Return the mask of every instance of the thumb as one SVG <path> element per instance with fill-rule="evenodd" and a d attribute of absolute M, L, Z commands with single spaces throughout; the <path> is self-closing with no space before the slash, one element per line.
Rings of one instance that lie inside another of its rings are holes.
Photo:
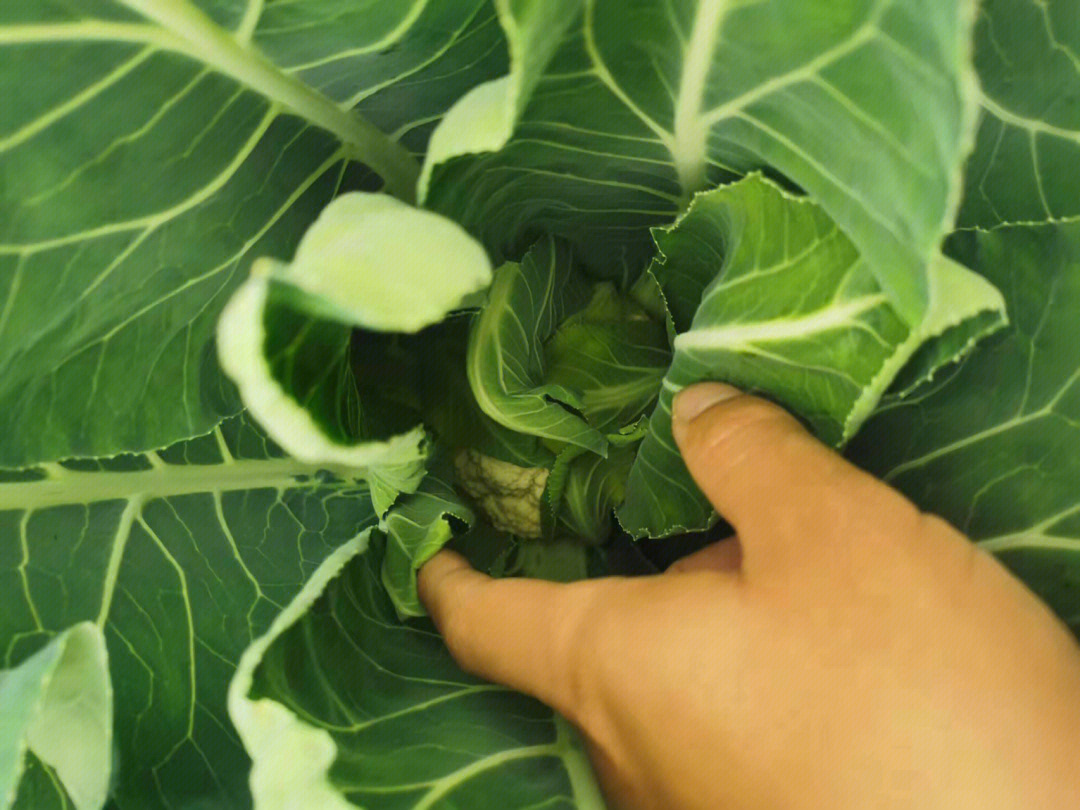
<path fill-rule="evenodd" d="M 719 513 L 736 529 L 748 564 L 756 557 L 772 561 L 785 558 L 808 544 L 791 542 L 809 537 L 817 547 L 822 541 L 850 538 L 847 528 L 883 510 L 895 514 L 898 507 L 917 514 L 916 510 L 894 490 L 855 467 L 810 435 L 792 415 L 770 402 L 745 394 L 730 386 L 709 382 L 683 390 L 674 400 L 672 430 L 690 474 Z"/>
<path fill-rule="evenodd" d="M 561 584 L 529 579 L 493 579 L 473 569 L 462 556 L 444 549 L 421 568 L 418 580 L 420 598 L 457 663 L 468 672 L 535 697 L 574 721 L 583 661 L 581 650 L 588 646 L 581 635 L 587 631 L 602 581 Z"/>

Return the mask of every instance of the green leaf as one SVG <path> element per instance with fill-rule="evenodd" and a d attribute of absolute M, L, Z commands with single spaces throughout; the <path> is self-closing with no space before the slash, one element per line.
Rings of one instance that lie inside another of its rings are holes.
<path fill-rule="evenodd" d="M 458 521 L 461 527 L 468 528 L 476 521 L 476 516 L 454 489 L 452 482 L 452 469 L 449 464 L 442 464 L 429 471 L 416 492 L 403 497 L 382 520 L 380 527 L 387 537 L 386 552 L 382 567 L 381 580 L 395 606 L 398 616 L 404 618 L 427 615 L 418 598 L 416 576 L 419 569 L 454 537 L 455 529 L 452 519 Z"/>
<path fill-rule="evenodd" d="M 857 461 L 902 490 L 923 509 L 940 514 L 1005 562 L 1080 635 L 1080 347 L 1076 314 L 1080 309 L 1080 198 L 1074 179 L 1080 172 L 1080 79 L 1076 69 L 1080 32 L 1075 5 L 1063 2 L 1031 3 L 1018 0 L 983 0 L 976 33 L 976 60 L 983 90 L 983 118 L 976 149 L 969 166 L 961 223 L 965 228 L 998 226 L 989 231 L 971 230 L 952 237 L 949 252 L 1001 287 L 1008 304 L 1012 324 L 1004 334 L 980 347 L 964 362 L 909 393 L 906 399 L 888 401 L 850 450 Z"/>
<path fill-rule="evenodd" d="M 342 545 L 327 557 L 296 596 L 277 616 L 265 634 L 258 638 L 245 650 L 229 686 L 228 699 L 229 714 L 253 762 L 249 781 L 256 810 L 286 809 L 301 804 L 325 810 L 347 810 L 352 807 L 325 777 L 336 754 L 334 743 L 326 732 L 306 724 L 275 701 L 249 698 L 254 673 L 274 641 L 302 618 L 349 561 L 368 550 L 372 531 L 368 530 Z"/>
<path fill-rule="evenodd" d="M 16 799 L 27 750 L 51 770 L 76 810 L 99 810 L 104 806 L 110 785 L 112 765 L 112 693 L 105 640 L 99 627 L 87 621 L 59 634 L 47 645 L 13 669 L 0 671 L 0 776 L 0 809 L 26 805 Z"/>
<path fill-rule="evenodd" d="M 927 339 L 953 327 L 962 327 L 971 340 L 1004 324 L 1002 295 L 987 282 L 945 258 L 930 267 L 930 310 L 916 329 L 909 328 L 865 260 L 820 206 L 788 194 L 758 175 L 735 184 L 698 195 L 688 211 L 673 227 L 655 232 L 661 254 L 651 271 L 660 282 L 680 333 L 675 340 L 675 356 L 627 487 L 626 502 L 618 514 L 624 527 L 636 537 L 670 535 L 677 530 L 702 531 L 715 519 L 710 505 L 691 480 L 671 434 L 671 403 L 676 393 L 696 382 L 717 379 L 772 398 L 807 421 L 820 438 L 838 447 L 851 439 L 901 369 Z M 989 324 L 979 317 L 986 312 L 996 315 Z M 687 330 L 688 313 L 695 312 Z"/>
<path fill-rule="evenodd" d="M 1080 216 L 1080 200 L 1075 179 L 1080 160 L 1080 30 L 1075 5 L 1069 2 L 1031 2 L 1027 0 L 982 0 L 976 30 L 976 61 L 981 85 L 983 114 L 976 149 L 968 169 L 967 191 L 960 218 L 960 225 L 989 227 L 1004 222 L 1039 222 Z"/>
<path fill-rule="evenodd" d="M 433 133 L 419 183 L 418 196 L 421 202 L 425 200 L 434 168 L 456 157 L 500 150 L 508 143 L 534 89 L 568 28 L 575 23 L 582 7 L 582 0 L 494 0 L 500 24 L 506 35 L 510 59 L 510 73 L 506 76 L 477 86 L 459 100 L 449 111 Z"/>
<path fill-rule="evenodd" d="M 296 300 L 288 286 L 257 273 L 237 291 L 224 312 L 217 333 L 222 369 L 232 376 L 251 415 L 291 456 L 307 463 L 348 467 L 371 478 L 377 475 L 383 484 L 380 511 L 388 507 L 399 492 L 414 490 L 423 474 L 428 445 L 422 427 L 401 425 L 379 409 L 364 408 L 352 370 L 350 353 L 351 327 L 306 316 L 291 309 Z"/>
<path fill-rule="evenodd" d="M 287 458 L 243 419 L 231 419 L 210 434 L 155 453 L 96 461 L 67 462 L 15 473 L 0 473 L 0 667 L 18 667 L 64 630 L 87 620 L 100 627 L 106 640 L 110 681 L 115 694 L 115 749 L 119 764 L 110 807 L 123 810 L 193 806 L 231 810 L 248 806 L 247 759 L 225 712 L 227 683 L 244 649 L 262 634 L 334 549 L 376 523 L 367 488 L 342 468 L 332 475 L 318 466 Z"/>
<path fill-rule="evenodd" d="M 327 566 L 263 638 L 248 652 L 230 690 L 230 710 L 255 761 L 252 782 L 258 810 L 293 807 L 425 810 L 437 807 L 496 807 L 513 810 L 539 806 L 583 810 L 601 810 L 604 806 L 583 749 L 571 727 L 538 702 L 463 674 L 454 664 L 435 629 L 425 620 L 400 623 L 380 581 L 381 538 L 373 535 L 368 551 L 341 566 L 340 557 Z M 327 584 L 316 602 L 315 588 L 340 569 L 342 573 Z"/>
<path fill-rule="evenodd" d="M 608 456 L 604 458 L 572 446 L 565 448 L 557 457 L 551 469 L 543 495 L 541 519 L 544 539 L 550 541 L 558 537 L 570 537 L 580 543 L 605 544 L 612 539 L 612 519 L 615 509 L 622 504 L 625 496 L 625 485 L 637 453 L 637 447 L 648 432 L 648 416 L 641 416 L 636 422 L 607 437 L 610 445 Z"/>
<path fill-rule="evenodd" d="M 926 309 L 925 270 L 952 222 L 959 199 L 962 165 L 971 143 L 978 95 L 967 56 L 974 3 L 931 0 L 841 0 L 824 5 L 816 0 L 672 0 L 588 0 L 581 24 L 571 31 L 536 88 L 509 144 L 491 155 L 453 159 L 433 169 L 426 203 L 463 221 L 491 246 L 513 252 L 532 229 L 549 230 L 571 240 L 600 267 L 639 255 L 646 246 L 634 240 L 633 230 L 670 221 L 689 195 L 736 173 L 768 165 L 806 190 L 850 237 L 906 320 L 914 324 Z"/>
<path fill-rule="evenodd" d="M 671 361 L 671 351 L 664 321 L 656 318 L 630 296 L 618 292 L 613 284 L 606 282 L 595 286 L 591 300 L 585 308 L 564 320 L 544 345 L 546 382 L 576 392 L 581 413 L 589 424 L 604 433 L 618 431 L 637 420 L 657 397 L 663 377 Z"/>
<path fill-rule="evenodd" d="M 558 508 L 557 534 L 600 544 L 610 539 L 614 512 L 624 501 L 627 481 L 637 454 L 637 445 L 612 449 L 606 459 L 589 453 L 570 464 Z"/>
<path fill-rule="evenodd" d="M 290 265 L 266 260 L 256 264 L 252 277 L 234 294 L 219 323 L 218 342 L 222 368 L 236 382 L 245 405 L 270 435 L 294 457 L 311 462 L 372 469 L 381 482 L 375 491 L 381 512 L 400 491 L 412 491 L 422 476 L 426 445 L 418 414 L 405 411 L 383 392 L 389 387 L 383 379 L 356 380 L 355 350 L 366 355 L 389 351 L 376 337 L 354 350 L 353 330 L 414 333 L 443 319 L 467 297 L 489 285 L 492 270 L 484 250 L 455 223 L 380 194 L 348 194 L 336 199 L 305 234 Z M 373 368 L 370 355 L 363 361 Z"/>
<path fill-rule="evenodd" d="M 892 403 L 872 419 L 850 450 L 854 459 L 910 496 L 922 508 L 945 517 L 984 548 L 995 553 L 1045 599 L 1074 630 L 1080 633 L 1080 337 L 1076 313 L 1080 310 L 1080 222 L 1006 226 L 987 232 L 962 233 L 951 240 L 951 251 L 1001 287 L 1007 297 L 1012 323 L 1005 333 L 981 346 L 964 362 L 905 400 Z"/>
<path fill-rule="evenodd" d="M 439 322 L 471 296 L 485 289 L 492 281 L 492 266 L 483 248 L 452 220 L 415 208 L 384 194 L 352 193 L 336 198 L 305 233 L 290 265 L 276 264 L 266 271 L 292 293 L 294 308 L 343 324 L 374 331 L 412 333 Z"/>
<path fill-rule="evenodd" d="M 16 809 L 27 808 L 34 810 L 72 810 L 73 806 L 67 792 L 57 776 L 55 771 L 34 755 L 32 751 L 27 751 L 22 775 L 14 805 Z"/>
<path fill-rule="evenodd" d="M 585 306 L 589 298 L 589 286 L 575 268 L 571 249 L 550 239 L 540 241 L 520 263 L 508 263 L 497 270 L 486 303 L 471 328 L 466 369 L 475 399 L 484 413 L 498 423 L 521 433 L 575 445 L 603 454 L 607 447 L 603 435 L 573 411 L 584 407 L 580 393 L 547 381 L 544 344 L 566 317 Z"/>
<path fill-rule="evenodd" d="M 473 450 L 485 456 L 525 468 L 550 466 L 554 453 L 544 446 L 538 437 L 516 432 L 493 420 L 481 410 L 473 394 L 466 370 L 471 316 L 454 317 L 414 338 L 408 337 L 402 341 L 400 354 L 395 357 L 397 376 L 405 375 L 406 365 L 413 364 L 416 370 L 410 376 L 407 384 L 419 391 L 420 407 L 425 424 L 434 435 L 440 446 L 454 456 L 463 450 Z"/>
<path fill-rule="evenodd" d="M 382 172 L 405 197 L 411 196 L 418 166 L 396 137 L 421 150 L 432 123 L 466 90 L 505 71 L 505 46 L 498 26 L 483 0 L 373 1 L 358 5 L 338 0 L 245 4 L 214 0 L 39 0 L 4 0 L 0 10 L 0 237 L 0 465 L 17 466 L 65 458 L 158 448 L 207 431 L 241 405 L 217 367 L 213 345 L 216 317 L 256 255 L 289 255 L 320 209 L 340 190 L 372 187 L 380 181 L 361 163 Z"/>

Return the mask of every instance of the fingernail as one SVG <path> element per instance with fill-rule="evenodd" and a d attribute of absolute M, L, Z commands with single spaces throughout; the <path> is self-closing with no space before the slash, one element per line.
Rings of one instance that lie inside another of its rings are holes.
<path fill-rule="evenodd" d="M 705 411 L 715 405 L 738 396 L 743 392 L 732 386 L 720 383 L 702 383 L 690 387 L 682 391 L 675 397 L 673 405 L 673 417 L 675 421 L 688 422 L 692 421 Z"/>

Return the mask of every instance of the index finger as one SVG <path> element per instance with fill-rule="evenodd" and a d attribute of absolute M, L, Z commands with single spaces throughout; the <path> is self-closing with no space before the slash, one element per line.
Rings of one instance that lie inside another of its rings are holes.
<path fill-rule="evenodd" d="M 577 708 L 583 658 L 580 651 L 597 590 L 597 582 L 562 584 L 527 579 L 494 579 L 474 570 L 462 556 L 444 549 L 419 571 L 419 596 L 458 664 L 468 672 L 533 696 L 572 719 Z"/>

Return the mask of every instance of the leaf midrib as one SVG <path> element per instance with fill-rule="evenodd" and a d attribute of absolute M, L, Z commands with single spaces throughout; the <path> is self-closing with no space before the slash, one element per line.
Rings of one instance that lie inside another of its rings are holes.
<path fill-rule="evenodd" d="M 288 458 L 239 460 L 213 465 L 166 465 L 138 471 L 75 471 L 54 465 L 50 466 L 47 477 L 43 479 L 0 484 L 0 511 L 30 511 L 64 505 L 130 500 L 138 495 L 146 499 L 168 498 L 186 495 L 244 490 L 293 488 L 303 483 L 302 479 L 311 477 L 312 487 L 318 482 L 314 477 L 323 470 L 347 476 L 347 471 L 333 469 L 327 470 L 326 466 L 307 464 Z"/>
<path fill-rule="evenodd" d="M 12 29 L 0 29 L 0 43 L 35 43 L 70 40 L 141 42 L 181 54 L 207 66 L 267 99 L 273 104 L 331 133 L 350 149 L 350 156 L 370 167 L 383 177 L 389 191 L 407 202 L 413 202 L 420 165 L 405 148 L 358 114 L 342 106 L 274 64 L 245 40 L 222 28 L 188 0 L 116 0 L 153 24 L 116 24 L 98 20 L 69 24 L 16 26 Z"/>
<path fill-rule="evenodd" d="M 730 0 L 703 0 L 699 4 L 688 43 L 684 53 L 682 74 L 674 112 L 672 152 L 682 187 L 688 193 L 705 186 L 706 176 L 706 147 L 708 128 L 701 116 L 708 76 L 722 22 L 730 7 Z"/>
<path fill-rule="evenodd" d="M 381 174 L 391 192 L 408 202 L 415 200 L 415 189 L 420 170 L 419 165 L 409 152 L 362 117 L 340 106 L 318 91 L 276 66 L 260 53 L 223 29 L 187 0 L 118 0 L 123 4 L 172 33 L 184 44 L 186 53 L 335 135 L 344 143 L 355 150 L 355 157 Z"/>
<path fill-rule="evenodd" d="M 805 315 L 758 322 L 738 323 L 716 327 L 694 329 L 678 336 L 675 341 L 675 350 L 743 349 L 752 344 L 804 339 L 810 335 L 852 326 L 856 320 L 867 312 L 889 303 L 886 294 L 879 293 L 866 296 Z"/>

